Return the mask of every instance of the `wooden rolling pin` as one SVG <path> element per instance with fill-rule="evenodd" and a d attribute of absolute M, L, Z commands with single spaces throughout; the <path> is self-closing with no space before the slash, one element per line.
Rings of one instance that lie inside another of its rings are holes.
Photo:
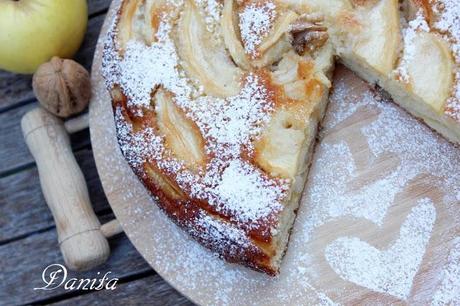
<path fill-rule="evenodd" d="M 73 155 L 68 134 L 88 128 L 88 116 L 84 115 L 68 121 L 64 124 L 62 120 L 56 117 L 42 108 L 39 107 L 30 111 L 22 118 L 21 125 L 25 140 L 36 162 L 39 174 L 42 190 L 46 201 L 52 213 L 56 226 L 60 248 L 68 268 L 74 270 L 87 270 L 105 262 L 110 254 L 110 250 L 107 238 L 120 233 L 122 229 L 117 220 L 113 220 L 101 226 L 92 208 L 85 179 Z"/>

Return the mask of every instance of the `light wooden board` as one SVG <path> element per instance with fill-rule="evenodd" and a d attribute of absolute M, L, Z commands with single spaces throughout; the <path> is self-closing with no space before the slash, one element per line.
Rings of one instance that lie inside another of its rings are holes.
<path fill-rule="evenodd" d="M 100 73 L 102 40 L 113 13 L 113 7 L 107 18 L 96 53 L 92 72 L 94 93 L 90 108 L 91 138 L 98 170 L 108 199 L 117 217 L 134 245 L 154 269 L 169 283 L 196 303 L 206 305 L 220 304 L 239 305 L 301 305 L 338 303 L 345 304 L 367 303 L 428 304 L 432 302 L 460 303 L 460 149 L 448 143 L 425 126 L 388 101 L 342 66 L 337 68 L 334 80 L 334 91 L 323 126 L 298 215 L 279 277 L 273 278 L 220 260 L 189 238 L 163 214 L 124 161 L 117 144 L 110 100 Z"/>

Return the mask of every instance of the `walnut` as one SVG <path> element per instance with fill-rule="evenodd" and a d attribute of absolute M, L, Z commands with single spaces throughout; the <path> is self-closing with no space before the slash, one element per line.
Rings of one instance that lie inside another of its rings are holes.
<path fill-rule="evenodd" d="M 86 69 L 79 64 L 72 60 L 64 59 L 53 57 L 50 61 L 41 65 L 33 76 L 33 89 L 36 96 L 43 107 L 57 116 L 65 118 L 78 113 L 84 110 L 88 104 L 91 96 L 91 86 L 89 74 Z"/>
<path fill-rule="evenodd" d="M 293 38 L 292 44 L 297 53 L 302 55 L 307 51 L 313 52 L 321 47 L 325 44 L 329 37 L 327 31 L 327 27 L 324 26 L 323 23 L 324 18 L 320 15 L 316 14 L 304 14 L 299 17 L 291 26 L 291 31 Z"/>

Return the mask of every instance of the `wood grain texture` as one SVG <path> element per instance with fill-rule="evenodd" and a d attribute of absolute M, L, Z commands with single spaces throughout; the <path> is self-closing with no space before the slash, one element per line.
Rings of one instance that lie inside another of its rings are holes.
<path fill-rule="evenodd" d="M 37 169 L 33 167 L 20 172 L 0 179 L 0 212 L 0 242 L 13 239 L 53 226 L 54 224 L 51 214 L 44 200 L 40 186 Z M 110 209 L 98 177 L 91 150 L 87 149 L 79 150 L 75 155 L 78 163 L 84 174 L 89 190 L 90 198 L 96 213 L 104 212 Z"/>
<path fill-rule="evenodd" d="M 33 99 L 34 95 L 32 89 L 32 75 L 22 75 L 16 74 L 2 70 L 0 70 L 0 110 L 2 110 L 12 106 L 18 104 L 22 101 Z"/>
<path fill-rule="evenodd" d="M 88 0 L 88 12 L 89 16 L 103 12 L 105 12 L 108 8 L 111 2 L 111 0 Z"/>
<path fill-rule="evenodd" d="M 83 305 L 143 305 L 174 306 L 185 306 L 194 305 L 194 304 L 181 295 L 173 288 L 161 279 L 161 277 L 157 275 L 153 275 L 126 283 L 120 284 L 115 291 L 105 291 L 95 292 L 91 294 L 83 295 L 62 301 L 51 305 L 76 305 L 74 306 Z"/>
<path fill-rule="evenodd" d="M 123 232 L 121 225 L 117 219 L 114 219 L 104 224 L 103 223 L 100 229 L 102 233 L 105 237 L 110 238 Z"/>
<path fill-rule="evenodd" d="M 56 263 L 63 264 L 63 260 L 58 246 L 56 232 L 54 228 L 43 232 L 11 243 L 6 245 L 0 246 L 0 267 L 1 275 L 3 279 L 0 283 L 0 300 L 2 305 L 8 305 L 25 304 L 33 302 L 42 301 L 58 296 L 75 294 L 75 292 L 66 291 L 61 287 L 50 291 L 36 290 L 32 289 L 36 287 L 41 287 L 44 285 L 41 279 L 42 272 L 48 265 Z M 110 245 L 112 252 L 110 259 L 107 263 L 89 271 L 79 273 L 70 271 L 68 278 L 74 277 L 81 278 L 93 278 L 98 277 L 97 272 L 105 273 L 109 271 L 111 272 L 110 276 L 122 279 L 141 273 L 144 273 L 152 270 L 149 266 L 142 258 L 129 241 L 123 234 L 110 240 Z M 109 215 L 103 220 L 110 220 L 114 215 Z"/>
<path fill-rule="evenodd" d="M 22 116 L 28 111 L 37 106 L 37 103 L 32 103 L 18 108 L 12 109 L 6 112 L 0 114 L 0 142 L 3 147 L 0 151 L 0 177 L 4 175 L 5 172 L 10 172 L 17 168 L 33 163 L 33 159 L 23 139 L 20 123 Z M 71 135 L 72 145 L 73 149 L 75 150 L 89 145 L 90 141 L 88 135 L 88 130 L 85 130 Z"/>
<path fill-rule="evenodd" d="M 21 118 L 25 113 L 33 108 L 37 104 L 29 104 L 25 106 L 5 112 L 0 114 L 0 142 L 3 146 L 0 152 L 0 174 L 6 171 L 10 171 L 16 167 L 32 162 L 32 158 L 23 139 L 20 123 Z"/>

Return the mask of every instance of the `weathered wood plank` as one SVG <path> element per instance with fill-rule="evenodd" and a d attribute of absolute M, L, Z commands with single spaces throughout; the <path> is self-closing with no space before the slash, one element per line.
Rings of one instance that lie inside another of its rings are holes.
<path fill-rule="evenodd" d="M 31 81 L 32 77 L 29 75 L 20 75 L 0 70 L 0 110 L 8 109 L 21 102 L 34 98 Z M 103 23 L 106 14 L 102 14 L 90 19 L 88 25 L 88 30 L 86 34 L 85 39 L 80 49 L 77 53 L 75 57 L 76 60 L 88 69 L 90 69 L 96 44 L 99 35 L 100 29 Z M 97 3 L 99 8 L 103 10 L 106 8 L 107 0 L 99 0 L 94 2 Z"/>
<path fill-rule="evenodd" d="M 0 177 L 6 172 L 9 172 L 16 168 L 32 163 L 33 159 L 23 139 L 20 123 L 22 116 L 29 110 L 38 105 L 37 101 L 19 108 L 16 108 L 0 114 L 0 143 L 2 147 L 0 151 Z M 90 142 L 88 129 L 81 132 L 73 134 L 71 138 L 73 147 L 75 149 L 81 148 L 90 144 Z"/>
<path fill-rule="evenodd" d="M 158 305 L 165 306 L 194 305 L 194 304 L 181 295 L 158 275 L 154 275 L 119 285 L 114 291 L 101 291 L 79 296 L 56 303 L 51 305 L 125 305 Z"/>
<path fill-rule="evenodd" d="M 28 100 L 34 97 L 31 85 L 32 76 L 26 75 L 22 75 L 11 73 L 6 71 L 0 70 L 0 110 L 10 107 L 18 102 Z"/>
<path fill-rule="evenodd" d="M 85 39 L 80 49 L 76 55 L 75 60 L 80 63 L 86 68 L 90 70 L 98 37 L 99 37 L 100 31 L 105 19 L 105 14 L 103 14 L 90 19 L 88 25 L 88 30 L 85 36 Z"/>
<path fill-rule="evenodd" d="M 56 233 L 54 228 L 47 231 L 1 246 L 0 247 L 0 272 L 0 304 L 7 305 L 27 304 L 36 301 L 40 301 L 62 295 L 72 293 L 61 287 L 49 291 L 32 289 L 44 286 L 42 279 L 42 272 L 48 265 L 56 263 L 63 264 L 63 260 L 58 246 Z M 110 244 L 112 253 L 107 263 L 96 268 L 85 272 L 75 272 L 69 271 L 68 279 L 74 277 L 79 278 L 99 278 L 105 273 L 110 271 L 110 277 L 122 278 L 131 277 L 140 273 L 145 273 L 152 270 L 135 249 L 126 236 L 123 234 L 110 239 Z"/>
<path fill-rule="evenodd" d="M 34 167 L 0 179 L 0 242 L 13 239 L 53 226 L 54 222 L 48 206 L 46 204 L 41 191 L 37 168 Z M 91 150 L 84 149 L 76 153 L 76 159 L 84 174 L 87 183 L 92 204 L 96 213 L 109 209 L 109 205 L 105 197 L 97 172 Z"/>
<path fill-rule="evenodd" d="M 91 17 L 91 15 L 106 11 L 110 5 L 111 1 L 112 0 L 89 0 L 88 3 L 88 13 Z"/>
<path fill-rule="evenodd" d="M 4 113 L 0 114 L 0 143 L 2 144 L 2 148 L 0 151 L 0 173 L 28 163 L 32 162 L 32 158 L 23 139 L 23 137 L 20 125 L 20 121 L 23 115 L 29 110 L 36 106 L 36 102 Z"/>

